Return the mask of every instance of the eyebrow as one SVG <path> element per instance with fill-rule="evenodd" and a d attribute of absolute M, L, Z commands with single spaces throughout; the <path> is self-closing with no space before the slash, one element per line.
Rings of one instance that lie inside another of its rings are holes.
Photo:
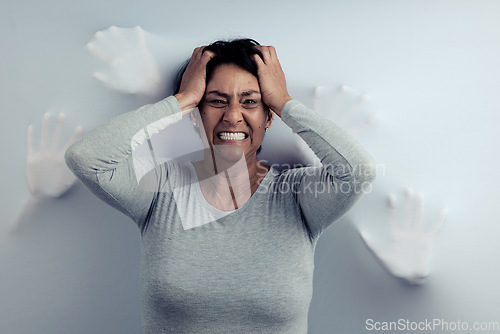
<path fill-rule="evenodd" d="M 208 92 L 207 95 L 211 95 L 211 94 L 223 97 L 227 99 L 229 99 L 230 95 L 226 93 L 225 93 L 215 90 Z M 250 91 L 245 91 L 239 94 L 239 96 L 249 96 L 255 94 L 256 94 L 260 95 L 260 92 L 255 90 L 248 90 Z"/>

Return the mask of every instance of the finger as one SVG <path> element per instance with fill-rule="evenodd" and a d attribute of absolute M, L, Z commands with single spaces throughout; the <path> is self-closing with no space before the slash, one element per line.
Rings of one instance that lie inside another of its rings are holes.
<path fill-rule="evenodd" d="M 211 58 L 207 59 L 206 57 L 207 57 L 213 54 L 212 52 L 207 50 L 207 55 L 204 56 L 204 52 L 203 51 L 204 47 L 198 47 L 194 49 L 186 69 L 186 73 L 188 73 L 192 71 L 196 71 L 197 72 L 201 70 L 205 70 L 206 69 L 206 65 Z M 204 61 L 201 57 L 205 57 Z"/>
<path fill-rule="evenodd" d="M 368 247 L 370 247 L 372 243 L 372 241 L 371 237 L 366 231 L 362 230 L 360 230 L 359 233 L 361 237 Z"/>
<path fill-rule="evenodd" d="M 272 60 L 272 54 L 270 48 L 272 47 L 267 46 L 263 46 L 261 50 L 261 52 L 263 56 L 263 60 L 265 64 L 270 64 Z"/>
<path fill-rule="evenodd" d="M 83 129 L 81 126 L 77 126 L 79 127 L 76 127 L 71 137 L 66 144 L 63 149 L 63 152 L 66 152 L 67 149 L 80 138 L 83 133 Z"/>
<path fill-rule="evenodd" d="M 378 248 L 376 243 L 373 237 L 367 232 L 363 230 L 360 230 L 359 233 L 363 241 L 369 250 L 376 254 L 378 254 Z"/>
<path fill-rule="evenodd" d="M 96 31 L 98 32 L 94 33 L 94 37 L 95 39 L 100 41 L 104 39 L 104 32 L 102 31 Z"/>
<path fill-rule="evenodd" d="M 102 72 L 94 72 L 92 76 L 99 81 L 107 85 L 112 86 L 112 82 L 111 77 L 109 74 Z"/>
<path fill-rule="evenodd" d="M 110 56 L 106 53 L 101 50 L 95 43 L 91 42 L 90 42 L 86 44 L 86 49 L 93 55 L 97 58 L 98 58 L 108 63 L 112 61 L 112 57 Z"/>
<path fill-rule="evenodd" d="M 261 69 L 265 64 L 264 60 L 263 59 L 260 55 L 256 54 L 255 53 L 252 57 L 258 68 L 259 69 Z"/>
<path fill-rule="evenodd" d="M 139 47 L 144 48 L 146 47 L 144 30 L 139 26 L 136 26 L 133 28 L 135 33 L 136 33 Z"/>
<path fill-rule="evenodd" d="M 204 50 L 204 46 L 199 46 L 201 47 L 196 47 L 193 51 L 193 53 L 191 59 L 198 60 L 200 59 L 202 55 Z"/>
<path fill-rule="evenodd" d="M 28 156 L 32 156 L 35 152 L 34 142 L 33 135 L 34 128 L 33 125 L 29 125 L 31 126 L 28 126 L 27 133 L 28 151 Z"/>
<path fill-rule="evenodd" d="M 57 121 L 50 149 L 52 151 L 56 151 L 60 143 L 62 132 L 64 125 L 65 119 L 65 115 L 62 113 L 60 113 L 57 118 Z"/>
<path fill-rule="evenodd" d="M 108 29 L 103 32 L 103 36 L 108 36 L 103 38 L 102 37 L 103 46 L 108 49 L 109 54 L 115 54 L 125 52 L 124 48 L 136 47 L 133 43 L 137 42 L 133 38 L 134 29 L 130 28 L 119 28 L 115 25 L 111 25 Z"/>
<path fill-rule="evenodd" d="M 350 89 L 350 87 L 346 85 L 342 84 L 343 85 L 340 85 L 338 89 L 341 94 L 346 94 Z"/>
<path fill-rule="evenodd" d="M 338 87 L 338 92 L 334 92 L 342 96 L 336 100 L 333 105 L 337 109 L 336 114 L 339 114 L 337 121 L 341 124 L 346 127 L 347 130 L 352 130 L 354 119 L 356 116 L 359 109 L 357 105 L 351 102 L 350 98 L 353 93 L 353 89 L 346 85 L 344 83 Z"/>
<path fill-rule="evenodd" d="M 325 98 L 323 98 L 324 104 L 324 106 L 323 106 L 327 113 L 335 122 L 339 122 L 339 120 L 338 116 L 339 112 L 342 108 L 340 108 L 342 99 L 338 98 L 337 99 L 338 89 L 335 87 L 329 86 L 327 90 L 327 93 L 325 93 Z"/>
<path fill-rule="evenodd" d="M 215 52 L 208 50 L 203 50 L 201 54 L 201 63 L 205 68 L 206 66 L 210 60 L 216 56 Z"/>
<path fill-rule="evenodd" d="M 267 51 L 265 46 L 261 45 L 256 45 L 255 48 L 260 52 L 260 56 L 259 54 L 257 54 L 253 56 L 255 57 L 256 55 L 260 57 L 263 63 L 267 63 L 266 60 L 266 58 L 270 57 L 268 55 L 268 51 Z"/>
<path fill-rule="evenodd" d="M 123 38 L 119 32 L 119 28 L 112 26 L 107 29 L 103 31 L 99 31 L 94 34 L 94 39 L 90 42 L 86 44 L 87 50 L 96 57 L 108 63 L 112 61 L 115 55 L 119 54 L 123 52 L 123 46 L 128 44 Z"/>
<path fill-rule="evenodd" d="M 419 192 L 416 197 L 416 201 L 415 220 L 415 229 L 416 229 L 420 231 L 422 227 L 423 221 L 424 202 L 425 200 L 424 194 Z"/>
<path fill-rule="evenodd" d="M 434 228 L 432 228 L 428 234 L 429 237 L 432 237 L 440 230 L 444 223 L 446 219 L 448 214 L 448 210 L 447 209 L 443 209 L 440 213 L 440 214 Z"/>
<path fill-rule="evenodd" d="M 49 113 L 45 113 L 42 119 L 41 137 L 40 144 L 40 151 L 45 151 L 47 150 L 48 142 L 48 136 L 49 128 L 48 130 L 49 124 L 50 115 Z"/>
<path fill-rule="evenodd" d="M 268 48 L 270 57 L 271 59 L 276 60 L 278 59 L 277 53 L 276 49 L 272 46 L 269 46 Z"/>
<path fill-rule="evenodd" d="M 414 193 L 412 188 L 407 188 L 405 191 L 406 205 L 404 217 L 404 223 L 406 228 L 407 228 L 412 225 L 411 224 L 413 216 L 412 203 Z"/>

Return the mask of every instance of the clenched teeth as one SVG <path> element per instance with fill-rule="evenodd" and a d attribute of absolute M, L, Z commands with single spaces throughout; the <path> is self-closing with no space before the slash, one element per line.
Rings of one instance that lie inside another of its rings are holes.
<path fill-rule="evenodd" d="M 217 135 L 221 140 L 242 140 L 246 138 L 247 136 L 245 133 L 241 132 L 222 132 Z"/>

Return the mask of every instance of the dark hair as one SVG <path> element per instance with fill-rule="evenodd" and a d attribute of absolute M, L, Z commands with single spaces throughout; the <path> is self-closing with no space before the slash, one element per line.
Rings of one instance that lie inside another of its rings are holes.
<path fill-rule="evenodd" d="M 217 41 L 205 47 L 204 51 L 208 50 L 214 52 L 215 56 L 208 63 L 206 67 L 206 81 L 209 82 L 215 69 L 219 66 L 225 64 L 234 64 L 254 75 L 258 79 L 257 66 L 251 57 L 255 54 L 258 54 L 261 58 L 262 56 L 261 52 L 254 47 L 261 44 L 252 39 L 233 39 L 235 40 L 223 41 Z M 181 67 L 175 79 L 174 85 L 175 89 L 174 94 L 179 92 L 182 79 L 184 73 L 190 60 L 189 58 Z"/>
<path fill-rule="evenodd" d="M 256 41 L 252 39 L 235 39 L 226 41 L 220 40 L 215 42 L 205 47 L 203 51 L 209 50 L 215 53 L 215 56 L 208 63 L 206 67 L 206 82 L 208 83 L 212 77 L 214 71 L 218 66 L 226 64 L 232 64 L 236 65 L 252 74 L 258 79 L 258 69 L 256 64 L 252 58 L 253 55 L 256 54 L 263 58 L 261 53 L 255 46 L 260 44 Z M 180 68 L 174 82 L 175 89 L 174 94 L 179 92 L 182 79 L 190 60 L 189 58 Z M 260 146 L 256 153 L 261 153 L 262 146 Z M 270 113 L 269 107 L 265 106 L 268 114 Z"/>

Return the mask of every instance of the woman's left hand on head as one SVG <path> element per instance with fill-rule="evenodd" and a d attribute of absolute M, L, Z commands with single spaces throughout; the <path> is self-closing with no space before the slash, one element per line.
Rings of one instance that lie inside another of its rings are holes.
<path fill-rule="evenodd" d="M 253 56 L 258 68 L 259 84 L 263 101 L 268 106 L 281 117 L 281 112 L 286 102 L 292 99 L 288 93 L 286 83 L 285 75 L 279 62 L 275 48 L 272 46 L 263 46 L 259 45 L 255 47 L 262 53 L 262 58 L 256 54 Z"/>

